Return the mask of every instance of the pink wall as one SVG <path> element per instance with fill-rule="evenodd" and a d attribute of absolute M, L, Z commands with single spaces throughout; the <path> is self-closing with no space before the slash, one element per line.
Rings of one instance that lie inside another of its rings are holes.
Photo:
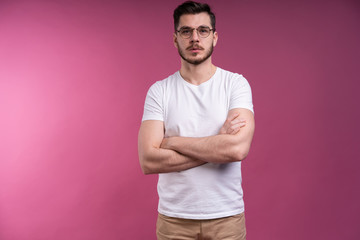
<path fill-rule="evenodd" d="M 153 82 L 164 78 L 176 71 L 180 63 L 178 55 L 172 44 L 172 11 L 181 1 L 0 1 L 0 240 L 76 240 L 155 239 L 155 227 L 157 200 L 156 186 L 157 176 L 142 176 L 137 157 L 137 134 L 141 119 L 146 91 Z M 303 1 L 286 1 L 244 0 L 240 1 L 209 1 L 217 15 L 218 21 L 219 43 L 214 52 L 214 63 L 227 70 L 243 73 L 252 86 L 255 106 L 257 128 L 251 152 L 243 167 L 248 234 L 248 240 L 301 240 L 305 239 L 350 240 L 360 239 L 359 221 L 360 207 L 360 155 L 358 150 L 360 129 L 359 96 L 360 30 L 360 3 L 351 0 Z"/>

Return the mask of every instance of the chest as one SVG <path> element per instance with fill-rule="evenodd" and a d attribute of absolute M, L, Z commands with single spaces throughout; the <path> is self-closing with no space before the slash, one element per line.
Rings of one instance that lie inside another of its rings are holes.
<path fill-rule="evenodd" d="M 213 87 L 209 86 L 196 88 L 197 87 L 186 87 L 176 88 L 165 95 L 165 136 L 174 136 L 201 137 L 213 135 L 218 133 L 226 118 L 229 106 L 229 98 L 225 89 L 220 87 Z"/>

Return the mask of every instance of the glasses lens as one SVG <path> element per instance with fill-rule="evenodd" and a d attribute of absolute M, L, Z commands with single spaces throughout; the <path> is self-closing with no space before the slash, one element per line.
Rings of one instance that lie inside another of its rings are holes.
<path fill-rule="evenodd" d="M 197 27 L 197 32 L 200 37 L 205 38 L 209 36 L 211 31 L 212 30 L 208 27 L 199 27 L 198 29 Z M 189 28 L 181 28 L 179 31 L 181 37 L 186 38 L 190 38 L 193 33 L 193 30 L 195 29 Z"/>
<path fill-rule="evenodd" d="M 184 38 L 190 38 L 190 37 L 192 33 L 191 29 L 189 28 L 182 28 L 184 29 L 180 29 L 180 35 Z"/>
<path fill-rule="evenodd" d="M 210 33 L 210 28 L 206 27 L 199 27 L 198 30 L 199 35 L 204 38 L 204 37 L 208 37 Z"/>

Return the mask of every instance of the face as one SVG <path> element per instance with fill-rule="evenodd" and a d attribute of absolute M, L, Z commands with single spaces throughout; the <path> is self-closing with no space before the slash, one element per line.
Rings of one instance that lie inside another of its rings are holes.
<path fill-rule="evenodd" d="M 182 59 L 188 63 L 196 65 L 200 64 L 209 59 L 212 53 L 217 41 L 217 33 L 212 31 L 211 31 L 209 36 L 205 38 L 201 38 L 196 32 L 198 31 L 194 30 L 191 37 L 186 39 L 180 36 L 180 33 L 174 33 L 174 43 Z M 197 14 L 187 14 L 180 17 L 179 25 L 177 31 L 184 27 L 194 28 L 196 29 L 200 26 L 203 26 L 211 28 L 211 23 L 210 16 L 205 12 Z"/>

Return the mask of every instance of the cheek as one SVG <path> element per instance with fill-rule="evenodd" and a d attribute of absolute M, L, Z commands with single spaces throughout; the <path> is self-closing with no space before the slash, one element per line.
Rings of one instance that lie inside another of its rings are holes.
<path fill-rule="evenodd" d="M 178 50 L 179 48 L 182 49 L 185 47 L 185 43 L 181 41 L 177 41 L 176 43 Z"/>

